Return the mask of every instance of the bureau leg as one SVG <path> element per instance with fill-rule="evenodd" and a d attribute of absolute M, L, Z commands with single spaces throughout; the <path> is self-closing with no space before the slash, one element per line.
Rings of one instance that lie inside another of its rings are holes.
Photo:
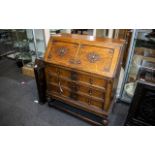
<path fill-rule="evenodd" d="M 102 122 L 103 125 L 106 126 L 107 126 L 109 122 L 108 121 L 107 119 L 103 119 Z"/>

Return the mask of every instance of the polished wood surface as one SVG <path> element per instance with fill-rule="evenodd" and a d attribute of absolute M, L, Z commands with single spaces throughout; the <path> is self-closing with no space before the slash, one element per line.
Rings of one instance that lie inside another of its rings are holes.
<path fill-rule="evenodd" d="M 104 118 L 103 122 L 106 122 L 105 117 L 107 117 L 115 92 L 115 88 L 117 84 L 123 54 L 122 49 L 124 42 L 123 40 L 119 40 L 98 38 L 94 38 L 90 36 L 74 35 L 62 34 L 57 36 L 51 37 L 44 57 L 45 67 L 45 71 L 47 87 L 47 91 L 46 92 L 49 97 L 60 100 L 72 106 L 80 108 L 100 116 Z"/>
<path fill-rule="evenodd" d="M 118 64 L 118 60 L 120 56 L 120 51 L 122 48 L 124 41 L 118 39 L 116 40 L 112 39 L 96 38 L 90 36 L 76 35 L 69 35 L 64 34 L 59 36 L 51 37 L 48 48 L 45 54 L 44 60 L 47 62 L 52 63 L 58 65 L 62 65 L 71 68 L 75 68 L 78 70 L 87 72 L 100 75 L 111 78 L 115 76 Z"/>

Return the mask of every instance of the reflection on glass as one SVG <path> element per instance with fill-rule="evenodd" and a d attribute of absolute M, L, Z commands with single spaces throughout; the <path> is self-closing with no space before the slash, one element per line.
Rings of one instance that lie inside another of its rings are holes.
<path fill-rule="evenodd" d="M 155 34 L 153 30 L 142 30 L 140 31 L 139 31 L 137 36 L 138 36 L 135 40 L 134 54 L 131 61 L 129 68 L 128 74 L 128 78 L 124 87 L 123 96 L 123 100 L 128 101 L 126 102 L 131 102 L 132 98 L 133 97 L 137 81 L 138 80 L 142 80 L 150 82 L 155 82 Z"/>

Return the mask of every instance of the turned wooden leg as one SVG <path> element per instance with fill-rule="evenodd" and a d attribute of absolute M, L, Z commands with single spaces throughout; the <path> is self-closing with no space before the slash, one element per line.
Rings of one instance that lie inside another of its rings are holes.
<path fill-rule="evenodd" d="M 109 122 L 108 121 L 107 119 L 103 119 L 102 122 L 103 125 L 107 126 Z"/>

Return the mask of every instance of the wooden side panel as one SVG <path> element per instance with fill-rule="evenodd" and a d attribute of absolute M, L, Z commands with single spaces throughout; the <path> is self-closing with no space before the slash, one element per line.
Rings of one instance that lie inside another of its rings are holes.
<path fill-rule="evenodd" d="M 107 87 L 105 97 L 105 102 L 104 107 L 105 111 L 108 111 L 111 104 L 112 96 L 112 89 L 113 85 L 111 81 L 109 81 L 107 85 Z"/>

